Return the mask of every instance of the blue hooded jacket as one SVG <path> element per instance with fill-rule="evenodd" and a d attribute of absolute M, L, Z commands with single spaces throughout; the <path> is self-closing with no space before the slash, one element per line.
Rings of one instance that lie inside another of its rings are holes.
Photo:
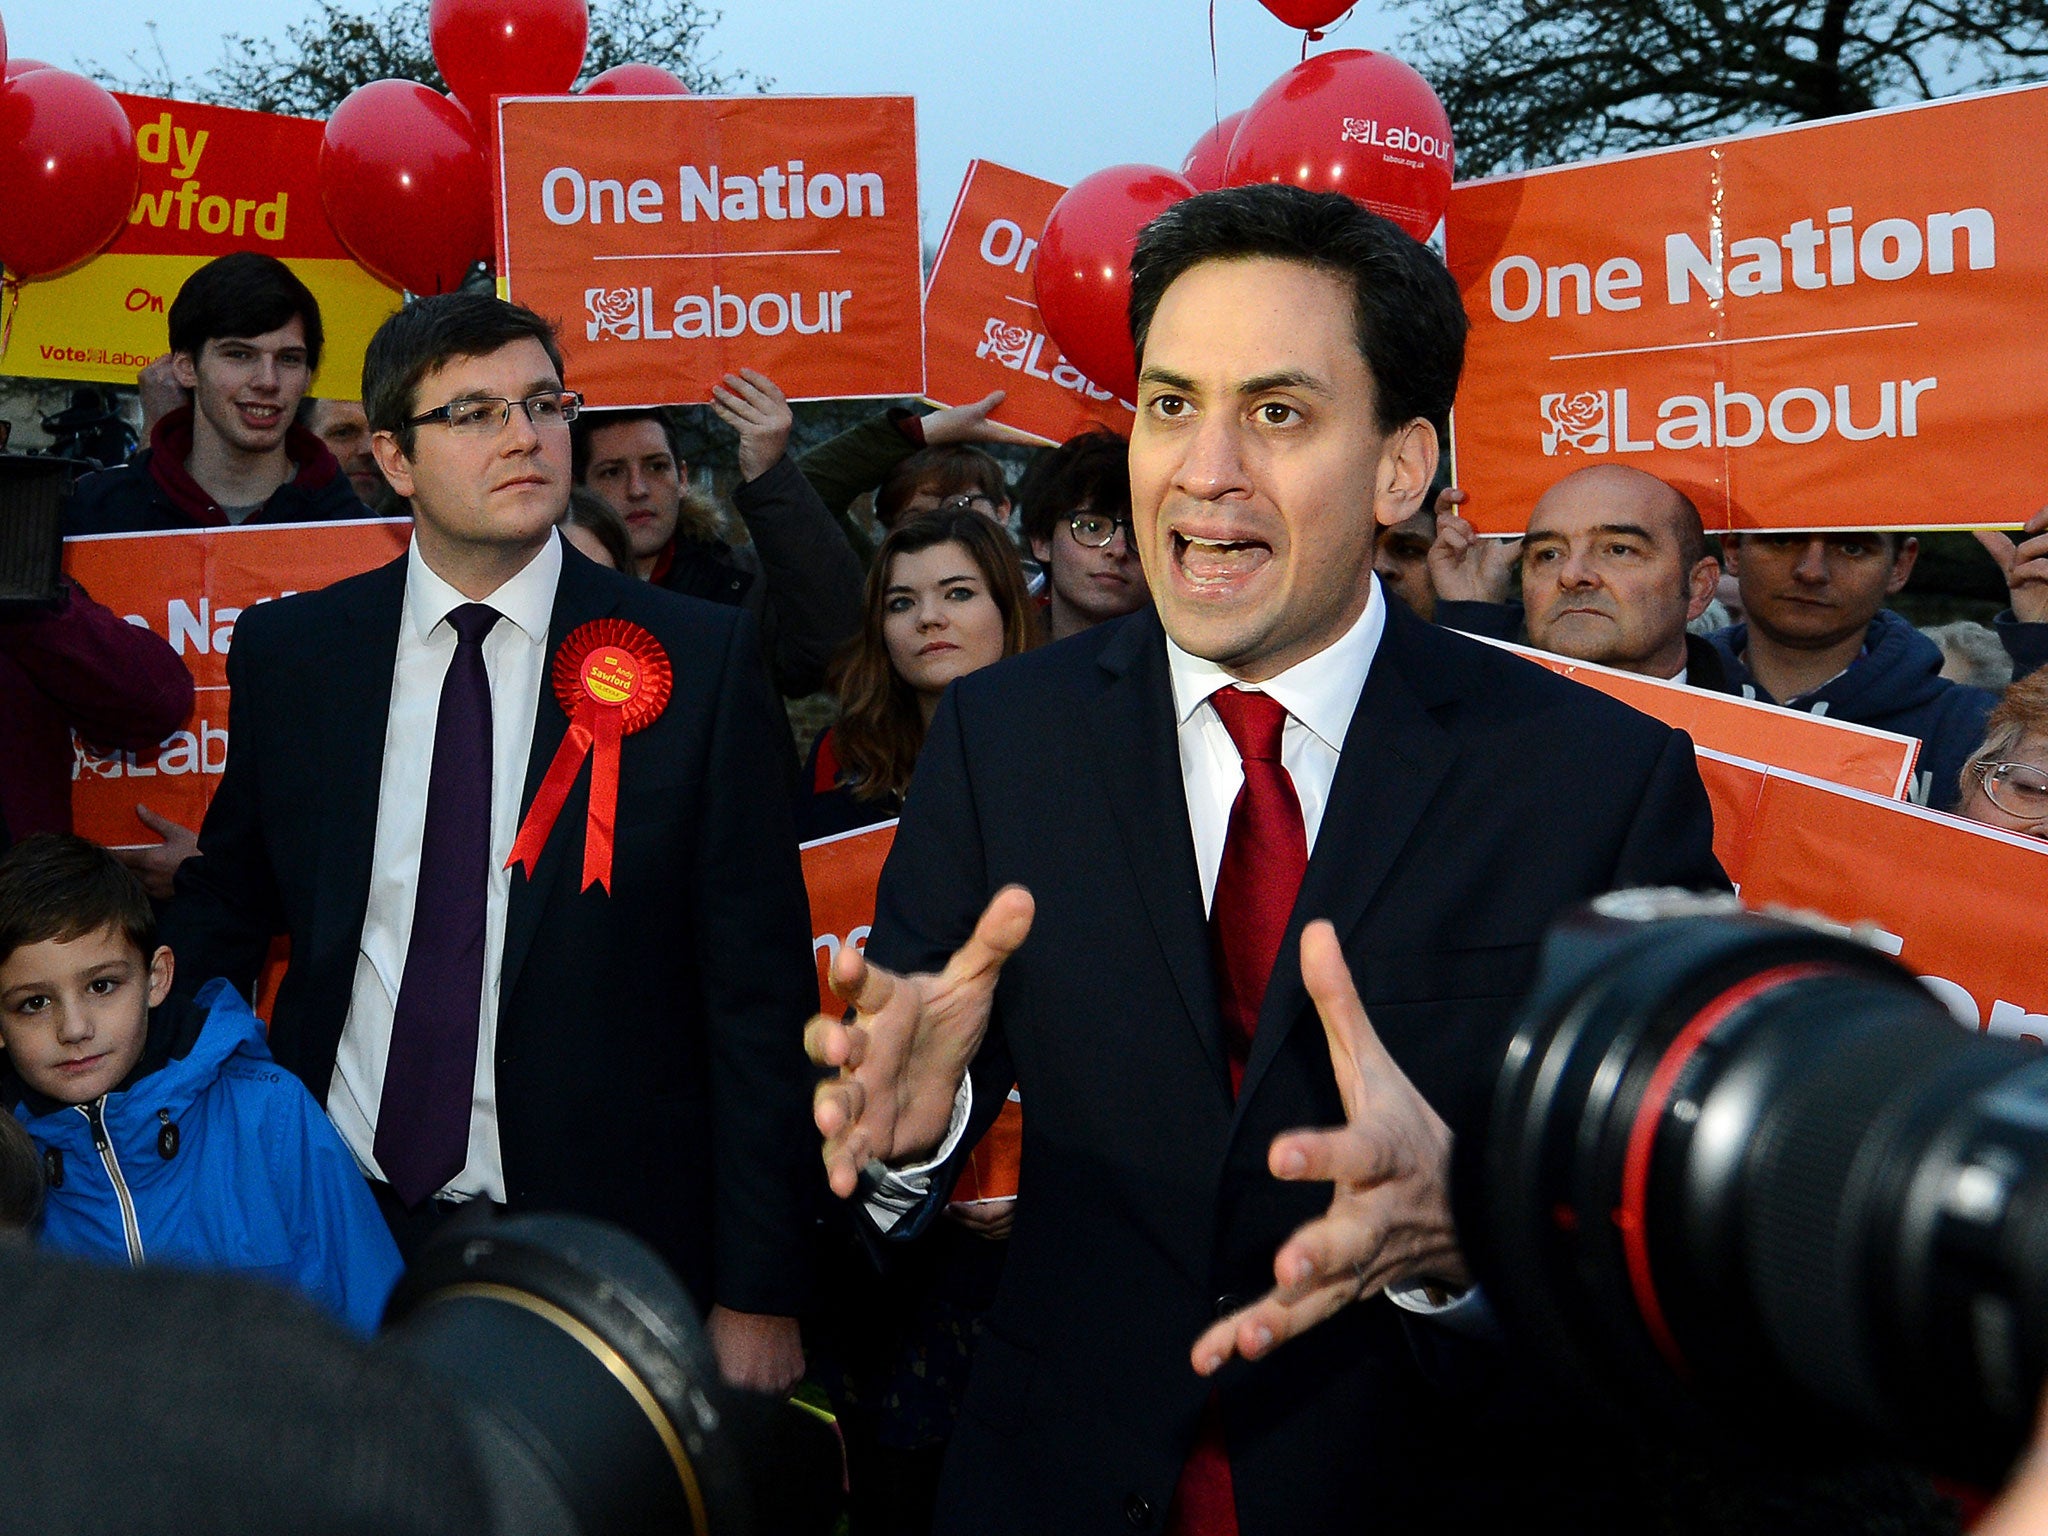
<path fill-rule="evenodd" d="M 1997 701 L 1997 694 L 1940 677 L 1943 657 L 1939 647 L 1895 611 L 1880 610 L 1867 631 L 1864 651 L 1844 672 L 1812 692 L 1790 701 L 1773 700 L 1755 681 L 1742 658 L 1747 646 L 1747 624 L 1732 625 L 1707 637 L 1722 656 L 1731 685 L 1746 697 L 1918 738 L 1922 743 L 1912 799 L 1936 809 L 1950 809 L 1958 802 L 1960 770 L 1984 738 L 1986 720 Z"/>
<path fill-rule="evenodd" d="M 92 1105 L 16 1109 L 52 1173 L 40 1239 L 52 1251 L 116 1261 L 164 1263 L 262 1276 L 301 1291 L 361 1334 L 373 1332 L 403 1265 L 353 1155 L 299 1080 L 276 1065 L 266 1048 L 259 1019 L 226 980 L 203 985 L 192 1002 L 205 1018 L 189 1051 Z"/>

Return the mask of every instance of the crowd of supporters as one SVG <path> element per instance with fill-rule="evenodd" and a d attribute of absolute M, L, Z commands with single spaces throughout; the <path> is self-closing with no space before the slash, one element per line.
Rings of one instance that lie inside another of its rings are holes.
<path fill-rule="evenodd" d="M 326 1086 L 269 1070 L 264 1031 L 235 985 L 207 975 L 173 986 L 181 961 L 157 920 L 189 895 L 177 872 L 199 852 L 199 832 L 138 808 L 159 842 L 109 853 L 70 835 L 75 743 L 146 752 L 191 711 L 193 681 L 167 643 L 67 581 L 55 603 L 0 617 L 0 1096 L 0 1221 L 61 1252 L 245 1270 L 300 1289 L 350 1326 L 369 1331 L 402 1262 L 357 1147 L 331 1123 Z M 1128 443 L 1105 428 L 1042 447 L 990 419 L 994 404 L 884 411 L 804 454 L 790 451 L 794 412 L 773 379 L 748 368 L 725 377 L 709 404 L 737 441 L 737 476 L 723 505 L 688 462 L 676 412 L 543 406 L 570 416 L 561 554 L 750 617 L 762 686 L 788 702 L 829 694 L 830 724 L 792 707 L 773 752 L 788 781 L 796 836 L 815 840 L 883 822 L 901 811 L 941 698 L 960 677 L 1134 613 L 1149 597 L 1132 534 Z M 1702 689 L 1912 736 L 1922 744 L 1914 800 L 2015 834 L 2048 835 L 2048 510 L 2017 535 L 1980 535 L 2009 584 L 2009 605 L 1989 623 L 1921 631 L 1888 605 L 1912 576 L 1919 543 L 1900 530 L 1741 533 L 1712 540 L 1685 491 L 1631 468 L 1600 464 L 1563 475 L 1530 510 L 1519 539 L 1482 538 L 1462 512 L 1487 486 L 1439 489 L 1428 509 L 1378 534 L 1381 590 L 1434 624 Z M 143 375 L 147 446 L 78 479 L 64 515 L 70 535 L 133 533 L 414 515 L 376 450 L 390 403 L 343 398 L 342 381 L 320 377 L 323 337 L 315 299 L 279 261 L 245 253 L 202 266 L 168 310 L 168 355 Z M 1016 1201 L 962 1204 L 883 1263 L 826 1198 L 820 1180 L 815 1265 L 825 1281 L 803 1322 L 801 1369 L 830 1399 L 845 1433 L 856 1534 L 928 1530 L 940 1456 L 958 1414 L 974 1336 L 1000 1277 Z"/>

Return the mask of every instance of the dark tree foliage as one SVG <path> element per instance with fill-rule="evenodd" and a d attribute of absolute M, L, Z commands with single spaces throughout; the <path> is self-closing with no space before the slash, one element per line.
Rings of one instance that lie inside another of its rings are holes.
<path fill-rule="evenodd" d="M 226 35 L 221 63 L 196 79 L 180 79 L 170 72 L 159 49 L 154 60 L 129 53 L 127 71 L 93 69 L 118 89 L 323 119 L 357 86 L 382 78 L 412 79 L 444 92 L 447 87 L 432 58 L 426 0 L 394 0 L 357 9 L 339 0 L 319 0 L 309 15 L 284 29 L 282 38 Z M 608 68 L 633 61 L 667 68 L 700 94 L 766 87 L 770 83 L 743 69 L 724 69 L 707 50 L 709 35 L 721 14 L 692 0 L 597 0 L 591 7 L 589 38 L 580 85 Z"/>
<path fill-rule="evenodd" d="M 2048 76 L 2048 0 L 1406 0 L 1414 21 L 1403 53 L 1437 88 L 1452 119 L 1460 177 L 1561 162 L 2008 84 Z"/>

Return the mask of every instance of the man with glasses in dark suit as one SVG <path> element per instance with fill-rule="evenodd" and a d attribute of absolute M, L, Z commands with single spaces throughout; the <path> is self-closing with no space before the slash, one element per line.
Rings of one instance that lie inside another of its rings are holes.
<path fill-rule="evenodd" d="M 367 351 L 363 394 L 380 470 L 415 512 L 412 548 L 397 562 L 330 588 L 249 609 L 239 623 L 229 671 L 235 710 L 226 771 L 163 924 L 192 984 L 222 974 L 247 990 L 270 940 L 288 935 L 292 958 L 271 1019 L 271 1051 L 326 1104 L 408 1254 L 438 1225 L 483 1205 L 568 1209 L 621 1222 L 662 1253 L 705 1309 L 722 1369 L 739 1385 L 780 1392 L 802 1374 L 795 1315 L 803 1303 L 809 1179 L 800 1025 L 815 999 L 808 914 L 786 792 L 779 723 L 748 618 L 600 568 L 559 539 L 579 397 L 565 389 L 552 327 L 529 311 L 488 296 L 460 294 L 418 300 L 383 324 Z"/>

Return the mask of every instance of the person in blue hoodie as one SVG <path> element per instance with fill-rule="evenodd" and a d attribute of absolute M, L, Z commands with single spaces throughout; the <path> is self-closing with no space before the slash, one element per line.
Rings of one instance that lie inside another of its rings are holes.
<path fill-rule="evenodd" d="M 298 1079 L 274 1065 L 255 1014 L 227 981 L 211 980 L 188 1000 L 170 998 L 175 957 L 157 942 L 153 912 L 139 880 L 104 848 L 66 833 L 27 838 L 0 860 L 0 1091 L 40 1151 L 46 1187 L 39 1240 L 46 1249 L 136 1265 L 155 1262 L 245 1273 L 296 1288 L 360 1334 L 373 1332 L 402 1267 L 395 1246 L 350 1152 Z"/>
<path fill-rule="evenodd" d="M 1883 605 L 1906 584 L 1918 554 L 1917 541 L 1904 533 L 1860 532 L 1742 534 L 1725 541 L 1724 556 L 1738 579 L 1747 621 L 1711 634 L 1732 690 L 1754 699 L 1919 738 L 1922 744 L 1913 799 L 1939 810 L 1956 804 L 1960 771 L 1976 748 L 1997 695 L 1941 677 L 1941 650 L 1903 618 Z M 2021 678 L 2048 659 L 2048 513 L 2035 517 L 2017 545 L 2002 534 L 2002 560 L 2013 604 L 1994 624 Z"/>

